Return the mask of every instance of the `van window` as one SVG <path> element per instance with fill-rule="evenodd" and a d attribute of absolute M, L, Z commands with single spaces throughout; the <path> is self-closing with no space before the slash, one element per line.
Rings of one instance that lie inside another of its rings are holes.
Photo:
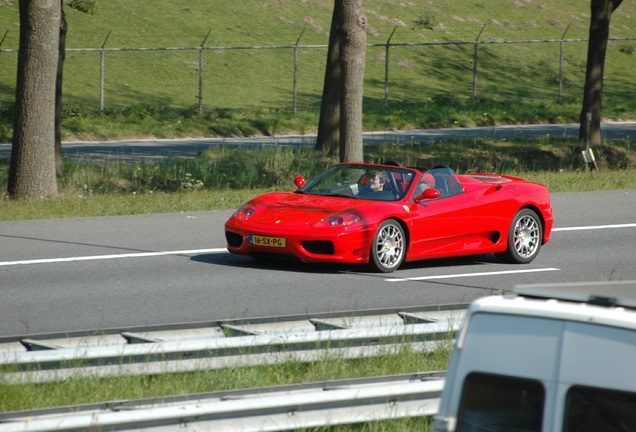
<path fill-rule="evenodd" d="M 529 432 L 541 430 L 545 395 L 545 389 L 540 381 L 522 378 L 482 373 L 471 373 L 465 378 L 462 393 L 457 431 L 468 432 L 481 432 L 490 431 L 505 432 L 520 431 Z"/>
<path fill-rule="evenodd" d="M 617 432 L 633 431 L 636 424 L 636 393 L 582 386 L 572 386 L 568 391 L 566 398 L 566 412 L 564 416 L 564 432 L 586 432 L 590 431 Z"/>

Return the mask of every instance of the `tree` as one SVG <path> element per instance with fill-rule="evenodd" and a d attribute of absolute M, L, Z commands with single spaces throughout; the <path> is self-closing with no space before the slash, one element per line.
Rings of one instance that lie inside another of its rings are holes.
<path fill-rule="evenodd" d="M 57 69 L 56 88 L 55 125 L 55 153 L 56 173 L 58 178 L 62 176 L 63 170 L 62 137 L 63 97 L 63 73 L 65 57 L 66 38 L 68 27 L 63 6 L 64 0 L 60 0 L 60 8 L 61 14 L 59 34 L 59 53 Z M 96 0 L 71 0 L 68 6 L 77 11 L 88 14 L 94 15 L 97 9 Z"/>
<path fill-rule="evenodd" d="M 330 32 L 322 98 L 316 146 L 316 150 L 323 152 L 327 155 L 332 156 L 339 145 L 340 101 L 340 83 L 341 79 L 340 62 L 340 38 L 342 23 L 342 8 L 338 6 L 339 0 L 335 0 Z"/>
<path fill-rule="evenodd" d="M 60 0 L 60 7 L 61 15 L 59 33 L 59 46 L 57 70 L 56 81 L 55 108 L 55 153 L 56 175 L 61 178 L 63 172 L 62 139 L 61 127 L 63 108 L 62 100 L 63 74 L 65 56 L 66 36 L 68 28 L 63 7 L 63 0 Z"/>
<path fill-rule="evenodd" d="M 589 34 L 586 74 L 582 110 L 580 116 L 580 126 L 579 137 L 583 142 L 589 140 L 590 144 L 597 145 L 601 143 L 601 133 L 600 129 L 603 85 L 604 66 L 609 35 L 611 14 L 616 10 L 623 0 L 591 0 L 591 20 Z"/>
<path fill-rule="evenodd" d="M 366 36 L 367 24 L 366 17 L 362 15 L 362 0 L 342 0 L 342 12 L 343 22 L 340 43 L 341 92 L 340 97 L 340 162 L 363 162 L 362 119 L 363 86 L 366 55 Z"/>
<path fill-rule="evenodd" d="M 20 18 L 20 37 L 13 140 L 8 183 L 8 194 L 15 199 L 26 198 L 45 199 L 57 193 L 54 147 L 55 133 L 55 95 L 61 13 L 61 2 L 57 0 L 19 0 Z"/>
<path fill-rule="evenodd" d="M 316 149 L 332 155 L 338 142 L 340 153 L 340 161 L 363 161 L 362 128 L 362 106 L 364 74 L 366 54 L 366 36 L 367 24 L 366 19 L 362 14 L 362 0 L 335 0 L 331 27 L 319 126 Z"/>

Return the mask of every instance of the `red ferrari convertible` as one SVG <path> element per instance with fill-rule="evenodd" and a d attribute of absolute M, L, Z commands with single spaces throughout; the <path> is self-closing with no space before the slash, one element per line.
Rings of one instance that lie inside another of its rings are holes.
<path fill-rule="evenodd" d="M 233 253 L 269 258 L 286 255 L 310 262 L 363 263 L 380 272 L 395 271 L 403 262 L 453 256 L 494 253 L 501 261 L 513 263 L 529 263 L 536 257 L 542 244 L 548 243 L 553 222 L 549 192 L 545 186 L 509 176 L 486 174 L 459 175 L 444 165 L 428 170 L 403 167 L 392 161 L 385 164 L 345 163 L 337 165 L 306 183 L 301 176 L 294 179 L 298 190 L 291 192 L 269 193 L 256 197 L 239 208 L 226 223 L 225 228 L 228 250 Z"/>

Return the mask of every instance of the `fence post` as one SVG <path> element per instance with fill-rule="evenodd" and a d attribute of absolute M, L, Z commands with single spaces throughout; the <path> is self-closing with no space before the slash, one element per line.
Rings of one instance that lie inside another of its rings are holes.
<path fill-rule="evenodd" d="M 563 76 L 564 54 L 564 40 L 565 36 L 569 29 L 571 23 L 569 23 L 561 38 L 560 45 L 560 49 L 559 72 L 559 85 L 558 104 L 561 105 L 563 97 Z"/>
<path fill-rule="evenodd" d="M 100 112 L 104 112 L 104 91 L 105 69 L 105 53 L 104 49 L 107 41 L 112 31 L 111 29 L 107 35 L 101 47 L 100 52 Z"/>
<path fill-rule="evenodd" d="M 384 106 L 387 107 L 388 105 L 388 93 L 389 71 L 389 54 L 390 42 L 398 26 L 395 26 L 385 45 L 385 69 L 384 92 Z"/>
<path fill-rule="evenodd" d="M 204 45 L 211 31 L 210 28 L 205 37 L 200 45 L 199 52 L 198 90 L 198 111 L 200 116 L 204 115 L 203 114 L 203 68 L 204 70 L 203 53 Z"/>
<path fill-rule="evenodd" d="M 477 82 L 478 60 L 478 41 L 486 25 L 484 24 L 481 29 L 475 40 L 474 47 L 473 70 L 473 76 L 472 97 L 472 101 L 476 101 L 477 91 Z"/>
<path fill-rule="evenodd" d="M 297 111 L 297 84 L 298 62 L 298 56 L 299 44 L 306 28 L 303 28 L 295 43 L 294 52 L 293 75 L 293 90 L 292 95 L 293 99 L 292 104 L 292 112 L 294 116 Z"/>
<path fill-rule="evenodd" d="M 0 41 L 0 50 L 2 46 L 7 35 L 9 31 L 10 30 L 6 30 L 1 40 Z M 0 93 L 0 109 L 2 106 L 2 96 Z"/>

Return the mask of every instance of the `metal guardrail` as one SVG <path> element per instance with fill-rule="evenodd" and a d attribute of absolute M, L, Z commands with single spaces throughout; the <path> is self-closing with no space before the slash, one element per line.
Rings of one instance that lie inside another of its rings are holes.
<path fill-rule="evenodd" d="M 0 432 L 34 431 L 45 432 L 51 431 L 110 430 L 137 430 L 160 431 L 189 430 L 223 432 L 277 431 L 421 416 L 430 416 L 437 413 L 444 382 L 444 372 L 423 372 L 425 373 L 293 385 L 197 394 L 174 397 L 112 402 L 37 410 L 0 413 Z"/>
<path fill-rule="evenodd" d="M 89 377 L 101 377 L 136 374 L 153 374 L 254 365 L 272 364 L 293 361 L 312 361 L 331 356 L 335 358 L 359 358 L 395 352 L 407 343 L 414 351 L 432 351 L 441 343 L 449 343 L 449 334 L 458 330 L 467 304 L 443 305 L 414 307 L 397 310 L 377 310 L 201 323 L 131 329 L 114 329 L 97 332 L 78 332 L 64 336 L 60 334 L 35 335 L 0 339 L 0 365 L 3 381 L 11 383 L 56 381 L 74 376 Z"/>

